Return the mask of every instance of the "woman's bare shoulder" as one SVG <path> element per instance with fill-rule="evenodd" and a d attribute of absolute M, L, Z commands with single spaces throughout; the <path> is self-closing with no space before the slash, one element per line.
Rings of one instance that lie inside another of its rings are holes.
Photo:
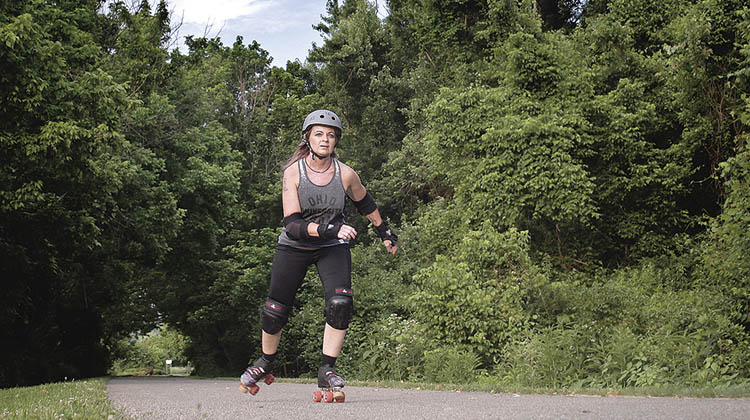
<path fill-rule="evenodd" d="M 360 200 L 366 191 L 357 173 L 350 166 L 341 163 L 341 177 L 343 186 L 347 195 L 354 200 Z"/>
<path fill-rule="evenodd" d="M 351 179 L 354 177 L 358 178 L 358 176 L 355 170 L 341 161 L 338 161 L 339 165 L 340 165 L 342 178 L 347 178 Z"/>
<path fill-rule="evenodd" d="M 294 163 L 285 168 L 282 175 L 284 182 L 294 182 L 295 185 L 299 183 L 299 168 L 297 162 Z"/>

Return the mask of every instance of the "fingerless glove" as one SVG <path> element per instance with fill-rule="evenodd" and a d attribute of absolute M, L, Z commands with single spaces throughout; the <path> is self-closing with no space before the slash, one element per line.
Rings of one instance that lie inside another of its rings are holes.
<path fill-rule="evenodd" d="M 383 220 L 381 224 L 377 226 L 373 226 L 373 228 L 380 238 L 380 239 L 384 241 L 389 239 L 394 246 L 397 243 L 398 239 L 397 235 L 392 231 L 384 220 Z"/>

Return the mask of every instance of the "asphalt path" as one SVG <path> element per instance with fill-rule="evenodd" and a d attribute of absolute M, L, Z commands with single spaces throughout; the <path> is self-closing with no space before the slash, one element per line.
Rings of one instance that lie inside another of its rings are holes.
<path fill-rule="evenodd" d="M 354 419 L 380 420 L 435 419 L 585 419 L 723 419 L 750 419 L 750 399 L 682 398 L 623 397 L 497 394 L 474 392 L 437 391 L 365 387 L 346 387 L 346 403 L 314 403 L 311 398 L 316 386 L 309 384 L 275 383 L 269 386 L 262 385 L 259 393 L 255 396 L 238 392 L 238 381 L 166 377 L 128 377 L 112 379 L 108 384 L 107 393 L 114 406 L 135 419 L 241 419 L 246 418 L 296 420 L 310 419 L 321 420 Z"/>

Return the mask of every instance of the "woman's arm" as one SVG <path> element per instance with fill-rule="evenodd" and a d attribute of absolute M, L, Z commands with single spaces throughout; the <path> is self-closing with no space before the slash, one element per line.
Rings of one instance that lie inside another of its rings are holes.
<path fill-rule="evenodd" d="M 282 180 L 282 204 L 284 217 L 283 222 L 287 234 L 291 239 L 298 240 L 310 239 L 310 223 L 303 219 L 301 215 L 301 208 L 298 195 L 299 173 L 297 165 L 291 165 L 284 170 Z"/>
<path fill-rule="evenodd" d="M 379 236 L 383 239 L 383 243 L 389 253 L 395 254 L 398 248 L 396 241 L 396 237 L 385 224 L 373 199 L 362 183 L 360 178 L 353 169 L 346 165 L 341 164 L 342 170 L 342 180 L 346 193 L 354 202 L 358 209 L 372 224 Z"/>
<path fill-rule="evenodd" d="M 298 195 L 299 175 L 298 167 L 296 164 L 290 166 L 284 170 L 282 182 L 283 187 L 282 196 L 282 204 L 284 217 L 287 217 L 295 213 L 301 213 L 301 208 Z"/>

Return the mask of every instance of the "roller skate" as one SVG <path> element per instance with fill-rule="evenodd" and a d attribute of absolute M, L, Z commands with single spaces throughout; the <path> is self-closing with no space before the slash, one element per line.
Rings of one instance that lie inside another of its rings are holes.
<path fill-rule="evenodd" d="M 335 369 L 329 366 L 324 366 L 320 368 L 318 375 L 318 386 L 321 390 L 313 392 L 313 401 L 318 403 L 322 401 L 328 403 L 334 402 L 341 403 L 345 402 L 345 395 L 342 389 L 344 387 L 345 383 L 344 379 L 336 374 Z"/>
<path fill-rule="evenodd" d="M 240 378 L 240 384 L 239 388 L 241 392 L 248 393 L 253 396 L 257 394 L 260 388 L 257 383 L 262 379 L 265 384 L 269 385 L 273 383 L 275 379 L 275 377 L 269 373 L 273 364 L 261 357 L 251 366 L 247 368 Z"/>

